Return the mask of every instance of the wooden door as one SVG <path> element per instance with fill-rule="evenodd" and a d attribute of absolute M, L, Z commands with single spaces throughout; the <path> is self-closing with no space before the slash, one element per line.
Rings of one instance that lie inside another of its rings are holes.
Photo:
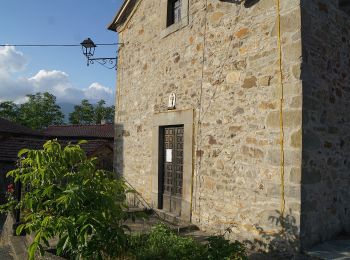
<path fill-rule="evenodd" d="M 181 216 L 182 185 L 183 179 L 183 166 L 184 126 L 170 126 L 168 127 L 164 127 L 163 148 L 163 189 L 162 202 L 164 210 L 175 214 Z"/>

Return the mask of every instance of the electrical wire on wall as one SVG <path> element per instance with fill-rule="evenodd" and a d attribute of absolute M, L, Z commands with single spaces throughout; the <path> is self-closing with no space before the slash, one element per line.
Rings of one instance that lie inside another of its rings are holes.
<path fill-rule="evenodd" d="M 201 75 L 200 92 L 198 106 L 198 120 L 197 125 L 196 144 L 196 154 L 200 154 L 200 150 L 202 141 L 201 137 L 202 125 L 201 119 L 202 115 L 201 111 L 202 107 L 203 86 L 204 76 L 204 71 L 206 43 L 207 39 L 206 40 L 207 30 L 207 26 L 208 4 L 208 0 L 206 0 L 204 9 L 205 11 L 204 21 L 205 27 L 204 25 L 203 40 L 202 65 L 201 71 Z M 192 197 L 196 198 L 197 201 L 198 199 L 198 205 L 196 202 L 198 209 L 198 215 L 201 216 L 200 211 L 201 189 L 201 184 L 200 175 L 202 156 L 198 156 L 198 161 L 196 167 L 196 193 L 197 193 L 199 189 L 199 198 L 197 195 Z M 200 222 L 201 220 L 202 219 L 197 220 Z"/>
<path fill-rule="evenodd" d="M 280 144 L 280 169 L 281 203 L 280 213 L 281 221 L 282 231 L 283 233 L 285 228 L 284 224 L 285 204 L 285 160 L 284 155 L 285 157 L 284 150 L 284 124 L 283 120 L 284 90 L 283 76 L 282 59 L 282 50 L 281 23 L 280 4 L 280 0 L 276 0 L 277 2 L 277 19 L 278 41 L 279 70 L 280 90 Z"/>

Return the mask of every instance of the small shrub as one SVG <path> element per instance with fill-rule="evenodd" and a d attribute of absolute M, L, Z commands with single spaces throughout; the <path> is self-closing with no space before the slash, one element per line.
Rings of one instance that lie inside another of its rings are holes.
<path fill-rule="evenodd" d="M 206 246 L 206 252 L 207 258 L 205 259 L 235 259 L 239 260 L 242 259 L 246 259 L 246 257 L 245 248 L 243 244 L 237 241 L 233 242 L 229 242 L 231 241 L 225 239 L 224 236 L 213 236 L 208 238 L 208 243 Z"/>
<path fill-rule="evenodd" d="M 190 237 L 183 237 L 176 234 L 163 224 L 160 224 L 152 228 L 150 234 L 144 234 L 137 236 L 131 238 L 130 252 L 136 259 L 149 260 L 153 259 L 172 260 L 194 260 L 211 259 L 215 260 L 226 259 L 235 259 L 240 260 L 246 259 L 245 248 L 242 244 L 237 241 L 233 243 L 227 240 L 222 236 L 213 236 L 208 238 L 208 244 L 201 244 Z"/>
<path fill-rule="evenodd" d="M 14 206 L 26 212 L 24 219 L 25 223 L 16 228 L 18 234 L 24 230 L 28 233 L 35 233 L 34 241 L 28 248 L 29 258 L 33 259 L 37 249 L 42 255 L 44 246 L 49 246 L 48 240 L 54 237 L 58 237 L 57 252 L 59 256 L 63 254 L 71 258 L 96 259 L 101 259 L 105 257 L 115 257 L 123 253 L 127 244 L 127 237 L 124 231 L 126 227 L 123 223 L 126 218 L 125 211 L 125 197 L 126 187 L 123 181 L 114 178 L 111 172 L 95 169 L 95 158 L 89 159 L 79 145 L 68 145 L 63 149 L 57 140 L 45 142 L 42 150 L 22 150 L 19 154 L 21 167 L 7 173 L 17 181 L 21 181 L 24 187 L 30 187 L 23 197 L 22 201 Z M 10 200 L 7 204 L 2 206 L 2 210 L 12 211 L 14 201 Z"/>

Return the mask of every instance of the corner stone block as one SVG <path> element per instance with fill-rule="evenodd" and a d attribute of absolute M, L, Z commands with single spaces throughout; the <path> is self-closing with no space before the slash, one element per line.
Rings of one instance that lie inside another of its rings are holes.
<path fill-rule="evenodd" d="M 298 8 L 295 8 L 295 10 L 281 16 L 281 31 L 284 33 L 294 32 L 301 29 L 301 21 L 300 12 Z M 277 36 L 277 22 L 276 22 L 271 32 L 272 37 L 273 36 Z M 296 6 L 291 6 L 288 8 L 292 8 Z M 290 0 L 288 1 L 284 1 L 287 2 L 293 2 Z"/>
<path fill-rule="evenodd" d="M 284 111 L 282 117 L 283 115 L 283 123 L 285 128 L 296 128 L 301 126 L 302 122 L 302 111 L 300 110 L 290 110 L 288 111 Z M 278 111 L 273 111 L 268 114 L 268 115 L 266 119 L 266 126 L 269 128 L 279 128 L 280 126 L 280 112 Z"/>
<path fill-rule="evenodd" d="M 292 133 L 291 138 L 291 146 L 295 148 L 297 148 L 301 147 L 302 143 L 302 133 L 301 129 L 297 130 L 296 132 Z"/>
<path fill-rule="evenodd" d="M 300 167 L 301 165 L 301 151 L 297 150 L 284 150 L 284 165 L 287 166 L 296 166 Z M 267 163 L 273 166 L 280 166 L 281 162 L 281 153 L 280 149 L 272 149 L 268 151 L 266 159 Z"/>
<path fill-rule="evenodd" d="M 297 168 L 293 167 L 294 168 L 291 168 L 289 176 L 289 181 L 294 184 L 300 184 L 301 180 L 301 168 Z"/>
<path fill-rule="evenodd" d="M 286 62 L 297 61 L 299 61 L 302 55 L 302 45 L 300 41 L 298 41 L 285 46 L 284 45 L 283 54 Z"/>

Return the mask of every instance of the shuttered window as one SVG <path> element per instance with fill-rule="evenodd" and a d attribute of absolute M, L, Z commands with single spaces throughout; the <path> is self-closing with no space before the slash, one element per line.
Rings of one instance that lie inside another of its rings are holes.
<path fill-rule="evenodd" d="M 173 24 L 178 23 L 181 19 L 181 11 L 182 1 L 180 0 L 168 0 L 167 20 L 167 26 L 171 26 Z"/>

